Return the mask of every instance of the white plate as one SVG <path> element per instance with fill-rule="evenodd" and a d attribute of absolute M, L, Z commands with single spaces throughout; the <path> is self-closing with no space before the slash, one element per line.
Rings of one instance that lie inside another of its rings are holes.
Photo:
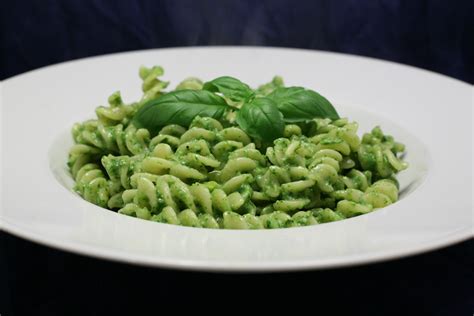
<path fill-rule="evenodd" d="M 268 271 L 336 267 L 379 261 L 419 253 L 461 241 L 472 237 L 472 86 L 447 77 L 410 67 L 372 59 L 320 52 L 290 49 L 239 47 L 211 47 L 155 50 L 118 54 L 75 61 L 43 68 L 7 80 L 2 83 L 3 93 L 1 139 L 1 228 L 12 234 L 68 251 L 104 258 L 151 266 L 220 271 Z M 393 205 L 366 215 L 340 222 L 301 228 L 260 231 L 242 231 L 198 229 L 155 223 L 120 215 L 90 204 L 70 191 L 72 183 L 65 166 L 70 139 L 69 131 L 73 123 L 92 117 L 96 106 L 105 103 L 112 91 L 121 90 L 125 101 L 136 100 L 140 94 L 140 83 L 136 69 L 141 65 L 162 65 L 166 71 L 165 78 L 175 84 L 186 76 L 198 76 L 205 80 L 222 75 L 238 77 L 254 86 L 270 80 L 274 74 L 282 75 L 287 85 L 298 85 L 313 88 L 332 100 L 342 115 L 361 122 L 361 132 L 379 124 L 390 134 L 407 144 L 410 169 L 400 175 L 402 186 L 401 200 Z"/>

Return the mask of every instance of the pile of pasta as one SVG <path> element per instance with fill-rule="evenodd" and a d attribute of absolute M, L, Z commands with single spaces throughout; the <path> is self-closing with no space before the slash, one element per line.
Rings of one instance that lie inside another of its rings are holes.
<path fill-rule="evenodd" d="M 399 188 L 394 174 L 408 167 L 399 157 L 406 148 L 377 127 L 361 138 L 357 135 L 358 123 L 346 120 L 315 119 L 304 124 L 286 124 L 283 138 L 276 139 L 272 144 L 263 144 L 251 138 L 230 119 L 220 121 L 207 117 L 196 117 L 189 126 L 169 125 L 162 128 L 157 135 L 151 135 L 147 129 L 138 129 L 130 122 L 134 114 L 147 99 L 158 97 L 167 84 L 157 78 L 161 73 L 159 68 L 141 68 L 140 75 L 143 80 L 144 96 L 140 102 L 125 105 L 118 91 L 109 98 L 109 106 L 96 108 L 97 119 L 75 124 L 72 131 L 75 144 L 70 151 L 68 165 L 76 182 L 74 190 L 86 200 L 119 213 L 157 222 L 207 228 L 252 229 L 298 227 L 336 221 L 368 213 L 396 202 Z M 202 84 L 193 77 L 179 85 L 199 89 Z"/>

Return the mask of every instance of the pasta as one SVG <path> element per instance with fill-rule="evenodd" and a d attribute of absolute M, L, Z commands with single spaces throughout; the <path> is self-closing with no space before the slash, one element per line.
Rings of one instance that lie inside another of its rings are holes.
<path fill-rule="evenodd" d="M 162 67 L 140 68 L 142 82 L 143 98 L 138 102 L 126 105 L 117 91 L 109 97 L 109 106 L 100 106 L 96 109 L 97 119 L 75 124 L 72 129 L 74 144 L 69 153 L 68 166 L 76 183 L 73 189 L 87 201 L 122 214 L 156 222 L 206 228 L 247 229 L 280 228 L 306 226 L 336 221 L 368 213 L 398 201 L 398 184 L 395 175 L 409 166 L 399 156 L 406 148 L 377 127 L 360 138 L 357 134 L 358 124 L 345 119 L 313 118 L 304 122 L 286 122 L 283 135 L 269 143 L 252 137 L 236 124 L 234 112 L 230 111 L 221 119 L 196 115 L 187 127 L 172 123 L 161 127 L 157 133 L 133 125 L 133 117 L 145 102 L 159 98 L 168 83 L 157 78 L 163 74 Z M 255 90 L 255 95 L 267 95 L 284 84 L 280 77 L 275 77 L 273 81 Z M 192 77 L 180 83 L 176 90 L 203 90 L 203 82 Z"/>

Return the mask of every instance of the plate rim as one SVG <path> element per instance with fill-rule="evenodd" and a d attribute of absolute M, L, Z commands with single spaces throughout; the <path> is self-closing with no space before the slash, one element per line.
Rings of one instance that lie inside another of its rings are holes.
<path fill-rule="evenodd" d="M 364 254 L 349 257 L 345 256 L 338 259 L 323 260 L 317 259 L 268 262 L 239 262 L 239 265 L 232 265 L 225 261 L 197 261 L 178 259 L 172 259 L 164 260 L 155 258 L 151 259 L 147 256 L 134 254 L 133 256 L 128 256 L 122 251 L 111 250 L 90 245 L 88 246 L 75 241 L 70 241 L 66 244 L 56 241 L 52 241 L 43 235 L 26 232 L 16 224 L 10 224 L 10 226 L 0 227 L 0 230 L 29 241 L 58 250 L 93 258 L 97 258 L 119 263 L 127 263 L 146 267 L 208 272 L 237 272 L 253 273 L 300 271 L 314 270 L 333 269 L 379 263 L 421 254 L 440 249 L 466 241 L 474 237 L 469 227 L 450 234 L 446 236 L 435 238 L 428 242 L 416 244 L 410 248 L 375 252 L 370 255 Z"/>

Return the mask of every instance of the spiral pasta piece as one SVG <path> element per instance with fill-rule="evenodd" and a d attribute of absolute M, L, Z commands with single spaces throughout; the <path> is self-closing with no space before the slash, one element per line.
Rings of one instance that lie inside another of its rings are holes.
<path fill-rule="evenodd" d="M 326 149 L 331 149 L 339 152 L 343 155 L 348 156 L 353 151 L 357 151 L 360 145 L 360 140 L 356 133 L 358 127 L 356 123 L 348 123 L 347 120 L 339 120 L 332 122 L 328 119 L 317 119 L 316 122 L 317 126 L 316 135 L 311 138 L 312 142 L 317 145 L 317 150 Z"/>
<path fill-rule="evenodd" d="M 358 158 L 362 167 L 366 170 L 369 170 L 377 176 L 381 178 L 387 178 L 407 168 L 408 167 L 407 163 L 398 158 L 397 154 L 404 151 L 404 145 L 401 144 L 394 141 L 392 136 L 388 135 L 384 135 L 380 127 L 375 127 L 371 132 L 364 134 L 362 141 L 362 145 L 358 151 Z"/>
<path fill-rule="evenodd" d="M 100 123 L 106 126 L 111 126 L 119 124 L 126 126 L 128 125 L 131 119 L 137 110 L 137 104 L 125 104 L 122 99 L 121 95 L 119 91 L 117 91 L 110 95 L 108 99 L 109 107 L 102 106 L 96 107 L 96 114 Z"/>
<path fill-rule="evenodd" d="M 74 178 L 76 177 L 78 171 L 85 165 L 89 163 L 96 162 L 100 157 L 101 151 L 97 148 L 88 145 L 80 144 L 76 144 L 72 146 L 69 152 L 69 156 L 67 164 Z"/>
<path fill-rule="evenodd" d="M 110 153 L 124 155 L 135 155 L 140 154 L 147 150 L 150 136 L 148 130 L 144 129 L 137 129 L 135 126 L 131 125 L 124 129 L 123 125 L 119 124 L 114 126 L 106 126 L 96 120 L 90 120 L 83 123 L 78 123 L 73 126 L 72 132 L 74 141 L 78 144 L 82 144 L 94 147 L 106 154 Z"/>
<path fill-rule="evenodd" d="M 98 164 L 90 163 L 86 164 L 79 169 L 75 177 L 76 185 L 75 183 L 74 190 L 85 198 L 84 199 L 90 202 L 102 207 L 106 207 L 109 199 L 109 185 L 105 176 L 99 166 Z"/>
<path fill-rule="evenodd" d="M 139 77 L 143 80 L 142 87 L 143 94 L 141 104 L 148 100 L 157 98 L 162 94 L 162 90 L 168 86 L 169 82 L 163 81 L 157 78 L 161 76 L 165 73 L 164 72 L 163 68 L 159 66 L 154 66 L 150 68 L 143 66 L 141 66 L 139 70 Z"/>

